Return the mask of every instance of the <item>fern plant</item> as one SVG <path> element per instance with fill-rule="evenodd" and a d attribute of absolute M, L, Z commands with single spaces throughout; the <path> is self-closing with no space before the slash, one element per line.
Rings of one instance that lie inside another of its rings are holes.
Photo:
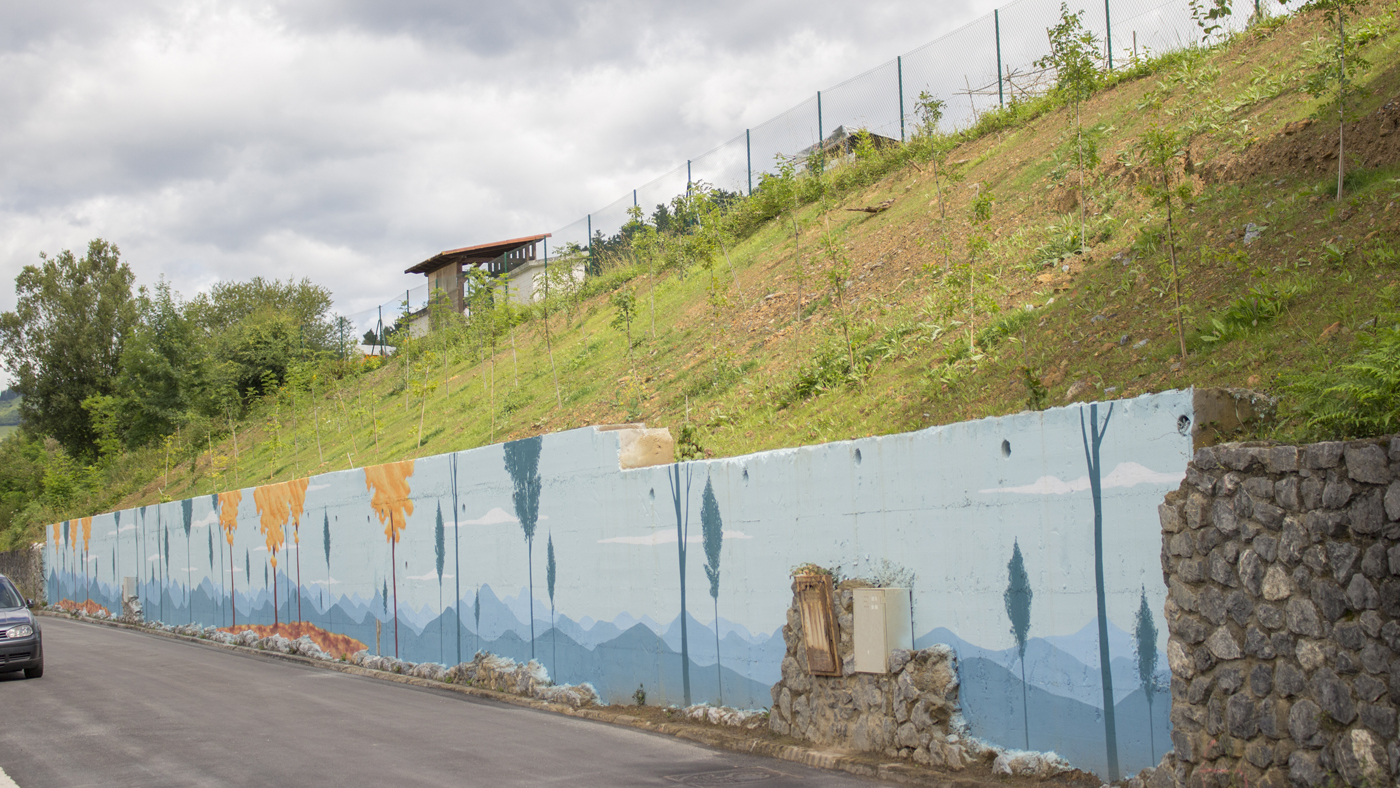
<path fill-rule="evenodd" d="M 1336 368 L 1297 377 L 1287 387 L 1308 431 L 1317 438 L 1362 438 L 1400 431 L 1400 324 L 1392 323 L 1373 334 L 1358 337 L 1358 351 L 1351 361 Z"/>

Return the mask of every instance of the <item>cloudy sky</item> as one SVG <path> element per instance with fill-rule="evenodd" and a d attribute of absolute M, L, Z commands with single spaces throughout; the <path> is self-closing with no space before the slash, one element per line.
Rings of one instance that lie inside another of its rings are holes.
<path fill-rule="evenodd" d="M 423 280 L 402 274 L 404 268 L 446 248 L 559 228 L 826 88 L 952 30 L 992 7 L 984 0 L 866 3 L 837 0 L 684 3 L 591 1 L 493 2 L 314 0 L 230 3 L 81 0 L 45 3 L 0 1 L 0 254 L 0 309 L 14 307 L 13 279 L 22 266 L 65 248 L 80 252 L 94 236 L 115 242 L 145 285 L 165 276 L 187 295 L 225 278 L 305 276 L 331 289 L 343 314 L 366 309 Z"/>

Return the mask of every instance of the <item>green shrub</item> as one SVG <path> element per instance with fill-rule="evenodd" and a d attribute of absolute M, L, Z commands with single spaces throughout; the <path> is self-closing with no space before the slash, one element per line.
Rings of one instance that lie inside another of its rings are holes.
<path fill-rule="evenodd" d="M 1322 439 L 1361 438 L 1393 433 L 1400 429 L 1400 326 L 1392 322 L 1372 335 L 1361 335 L 1358 339 L 1357 351 L 1349 362 L 1333 368 L 1299 376 L 1288 383 L 1287 390 L 1293 397 L 1292 407 L 1300 417 L 1310 437 Z"/>

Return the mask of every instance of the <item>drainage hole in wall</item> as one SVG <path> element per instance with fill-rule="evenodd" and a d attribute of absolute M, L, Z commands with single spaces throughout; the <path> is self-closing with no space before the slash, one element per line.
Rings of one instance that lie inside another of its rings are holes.
<path fill-rule="evenodd" d="M 861 465 L 862 459 L 862 454 L 860 449 L 856 449 L 854 452 L 854 461 L 857 466 Z"/>
<path fill-rule="evenodd" d="M 742 473 L 742 479 L 746 484 L 749 480 L 749 473 L 746 467 Z"/>
<path fill-rule="evenodd" d="M 1177 422 L 1177 429 L 1180 434 L 1185 435 L 1189 433 L 1191 425 L 1191 418 L 1183 414 L 1178 417 Z"/>
<path fill-rule="evenodd" d="M 1009 457 L 1011 454 L 1011 446 L 1008 440 L 1004 439 L 1001 443 L 1001 453 L 1003 457 Z"/>
<path fill-rule="evenodd" d="M 654 488 L 650 488 L 652 489 L 649 489 L 649 496 L 650 500 L 654 501 L 655 499 L 655 492 Z"/>

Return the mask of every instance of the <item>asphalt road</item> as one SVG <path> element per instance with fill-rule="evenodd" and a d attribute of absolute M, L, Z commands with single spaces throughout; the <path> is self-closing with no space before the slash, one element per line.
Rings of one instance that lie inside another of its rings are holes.
<path fill-rule="evenodd" d="M 204 786 L 549 786 L 660 786 L 754 784 L 769 786 L 873 786 L 879 783 L 780 761 L 713 750 L 666 736 L 438 691 L 395 684 L 101 626 L 44 617 L 46 673 L 40 680 L 23 680 L 20 674 L 0 674 L 0 787 L 8 776 L 20 788 Z"/>

